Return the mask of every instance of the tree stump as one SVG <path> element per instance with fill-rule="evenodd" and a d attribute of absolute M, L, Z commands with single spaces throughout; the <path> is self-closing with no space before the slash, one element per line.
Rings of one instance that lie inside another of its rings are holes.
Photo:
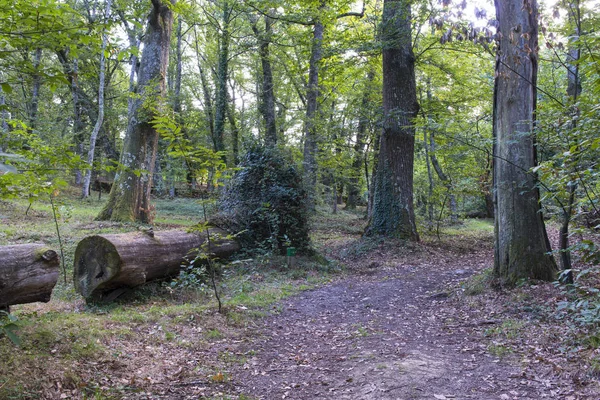
<path fill-rule="evenodd" d="M 7 309 L 11 305 L 22 304 L 34 302 L 46 302 L 50 300 L 52 291 L 57 282 L 59 275 L 59 258 L 56 252 L 50 249 L 45 244 L 36 243 L 27 244 L 0 246 L 0 309 Z"/>
<path fill-rule="evenodd" d="M 82 240 L 76 248 L 74 260 L 74 284 L 77 292 L 86 298 L 99 297 L 104 293 L 124 287 L 135 287 L 149 281 L 177 275 L 186 257 L 193 258 L 207 241 L 206 232 L 194 233 L 178 230 L 173 231 L 145 232 L 136 232 L 90 236 Z M 227 258 L 240 248 L 235 241 L 225 239 L 227 232 L 212 227 L 209 231 L 211 238 L 210 254 L 218 258 Z"/>

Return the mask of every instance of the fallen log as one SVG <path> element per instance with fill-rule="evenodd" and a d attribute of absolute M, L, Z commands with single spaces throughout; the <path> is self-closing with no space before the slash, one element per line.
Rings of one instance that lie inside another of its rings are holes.
<path fill-rule="evenodd" d="M 44 244 L 35 243 L 31 244 L 24 244 L 4 246 L 0 246 L 0 309 L 6 309 L 11 305 L 22 304 L 36 302 L 46 302 L 50 300 L 52 291 L 57 282 L 59 275 L 59 258 L 56 252 L 50 249 Z"/>
<path fill-rule="evenodd" d="M 74 258 L 74 283 L 76 291 L 86 298 L 98 298 L 108 292 L 125 287 L 135 287 L 152 280 L 176 276 L 185 262 L 185 258 L 194 258 L 207 241 L 206 233 L 190 233 L 179 230 L 172 231 L 138 232 L 89 236 L 83 239 L 77 246 Z M 223 259 L 228 257 L 240 248 L 236 241 L 226 239 L 227 232 L 212 227 L 209 231 L 211 238 L 211 245 L 209 251 L 214 257 Z"/>

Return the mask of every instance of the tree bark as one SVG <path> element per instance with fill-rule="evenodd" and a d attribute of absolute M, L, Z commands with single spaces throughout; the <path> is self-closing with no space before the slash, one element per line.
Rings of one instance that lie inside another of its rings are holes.
<path fill-rule="evenodd" d="M 59 275 L 59 258 L 56 252 L 41 244 L 22 244 L 20 245 L 0 246 L 0 309 L 11 305 L 35 302 L 49 302 L 52 291 L 57 282 Z"/>
<path fill-rule="evenodd" d="M 240 161 L 239 150 L 239 130 L 236 123 L 235 114 L 235 92 L 232 90 L 233 95 L 232 95 L 227 108 L 227 115 L 231 131 L 232 139 L 232 149 L 233 161 L 234 167 L 238 165 Z"/>
<path fill-rule="evenodd" d="M 324 27 L 321 21 L 316 20 L 313 29 L 313 36 L 309 66 L 308 85 L 306 95 L 306 113 L 304 125 L 303 177 L 306 187 L 308 205 L 309 209 L 314 209 L 315 203 L 317 176 L 317 160 L 316 158 L 318 149 L 317 138 L 317 127 L 319 84 L 319 67 L 323 56 L 322 51 Z"/>
<path fill-rule="evenodd" d="M 223 0 L 222 13 L 223 13 L 222 24 L 222 33 L 221 33 L 218 59 L 217 80 L 217 84 L 215 104 L 215 121 L 214 125 L 215 129 L 213 141 L 215 146 L 215 151 L 225 151 L 224 137 L 225 125 L 228 103 L 227 105 L 228 95 L 227 86 L 228 82 L 230 31 L 230 26 L 232 10 L 228 0 Z M 224 156 L 224 161 L 227 159 Z"/>
<path fill-rule="evenodd" d="M 213 105 L 211 98 L 211 93 L 206 76 L 206 75 L 202 66 L 201 59 L 198 42 L 197 32 L 194 26 L 194 39 L 195 47 L 197 58 L 197 64 L 199 71 L 201 82 L 204 104 L 203 108 L 206 115 L 207 123 L 208 123 L 210 136 L 213 141 L 214 149 L 217 145 L 214 140 L 215 136 L 214 119 Z"/>
<path fill-rule="evenodd" d="M 158 135 L 151 123 L 154 112 L 151 107 L 157 107 L 165 94 L 165 79 L 167 70 L 173 19 L 172 11 L 166 3 L 160 0 L 152 0 L 153 8 L 149 18 L 147 31 L 145 36 L 136 92 L 138 96 L 134 102 L 129 117 L 127 137 L 125 139 L 121 159 L 121 165 L 117 174 L 107 203 L 97 219 L 102 220 L 152 222 L 153 210 L 149 200 L 158 142 Z M 176 1 L 170 0 L 172 4 Z"/>
<path fill-rule="evenodd" d="M 98 101 L 98 116 L 93 130 L 91 134 L 87 160 L 88 166 L 83 182 L 82 191 L 82 198 L 88 198 L 90 194 L 90 188 L 95 151 L 97 139 L 104 120 L 104 109 L 105 101 L 104 97 L 105 83 L 105 66 L 106 62 L 105 51 L 107 46 L 108 36 L 104 30 L 101 50 L 99 76 Z M 105 6 L 104 20 L 106 24 L 110 16 L 112 0 L 107 0 Z"/>
<path fill-rule="evenodd" d="M 546 280 L 554 280 L 557 267 L 549 252 L 551 251 L 541 211 L 539 192 L 536 186 L 536 177 L 530 171 L 537 163 L 534 130 L 534 114 L 536 107 L 536 95 L 538 35 L 537 5 L 535 0 L 495 0 L 499 31 L 499 45 L 497 57 L 494 99 L 494 181 L 496 202 L 495 223 L 495 274 L 509 284 L 528 278 Z"/>
<path fill-rule="evenodd" d="M 411 26 L 411 10 L 409 2 L 404 0 L 385 0 L 381 30 L 383 50 L 383 98 L 384 118 L 380 146 L 377 174 L 375 178 L 372 216 L 365 232 L 366 235 L 382 235 L 414 241 L 418 241 L 413 203 L 413 173 L 415 132 L 414 121 L 419 109 L 416 96 L 416 86 L 414 65 L 415 61 L 412 49 Z"/>
<path fill-rule="evenodd" d="M 582 89 L 579 73 L 579 68 L 580 50 L 578 46 L 575 42 L 579 39 L 581 32 L 581 12 L 578 0 L 569 2 L 569 20 L 574 26 L 574 35 L 572 36 L 567 57 L 567 93 L 570 98 L 571 103 L 571 107 L 570 111 L 572 115 L 571 129 L 575 129 L 577 125 L 579 111 L 576 106 L 577 101 Z M 564 271 L 572 269 L 569 235 L 570 222 L 574 211 L 575 201 L 575 195 L 578 186 L 575 179 L 568 187 L 569 196 L 567 205 L 563 209 L 563 218 L 559 234 L 559 244 L 561 267 Z M 573 271 L 569 271 L 561 277 L 564 282 L 569 283 L 573 283 Z M 579 142 L 575 137 L 575 143 L 569 143 L 569 148 L 574 146 L 579 150 Z"/>
<path fill-rule="evenodd" d="M 37 48 L 35 52 L 33 63 L 33 78 L 32 93 L 31 98 L 29 104 L 29 126 L 31 129 L 35 129 L 37 123 L 37 119 L 39 104 L 39 97 L 41 86 L 41 78 L 39 70 L 41 64 L 42 54 L 42 48 Z"/>
<path fill-rule="evenodd" d="M 0 153 L 6 150 L 5 145 L 5 141 L 9 131 L 8 123 L 9 117 L 8 113 L 4 107 L 6 104 L 4 93 L 0 93 Z M 0 80 L 2 77 L 0 73 Z"/>
<path fill-rule="evenodd" d="M 380 147 L 381 137 L 381 132 L 377 129 L 373 141 L 373 163 L 372 167 L 370 184 L 369 185 L 367 160 L 365 157 L 365 179 L 367 180 L 369 193 L 368 195 L 367 214 L 367 221 L 371 219 L 373 211 L 373 205 L 375 186 L 375 181 L 377 174 L 379 158 Z"/>
<path fill-rule="evenodd" d="M 78 59 L 69 60 L 68 49 L 63 49 L 56 52 L 58 59 L 69 82 L 73 107 L 73 129 L 72 129 L 75 151 L 76 154 L 83 156 L 83 146 L 85 125 L 82 117 L 84 106 L 83 101 L 88 109 L 91 109 L 92 104 L 79 86 L 78 72 Z M 82 182 L 82 174 L 80 170 L 75 170 L 75 184 L 79 186 Z M 92 113 L 88 110 L 88 114 Z"/>
<path fill-rule="evenodd" d="M 208 246 L 206 233 L 189 233 L 185 231 L 139 232 L 91 236 L 85 238 L 77 246 L 74 258 L 74 283 L 76 291 L 86 298 L 95 297 L 112 290 L 123 287 L 135 287 L 152 280 L 174 276 L 178 274 L 182 265 L 186 263 L 186 259 L 194 259 L 198 251 L 208 251 L 216 257 L 227 258 L 240 248 L 236 242 L 225 239 L 226 232 L 212 227 L 209 231 L 211 238 L 211 248 L 204 250 L 201 246 Z"/>
<path fill-rule="evenodd" d="M 259 42 L 259 56 L 261 61 L 262 73 L 260 109 L 265 126 L 265 144 L 268 146 L 275 146 L 277 143 L 277 135 L 275 105 L 275 100 L 273 78 L 270 55 L 270 45 L 273 32 L 271 18 L 265 15 L 264 20 L 265 29 L 262 33 L 258 28 L 256 23 L 253 24 L 253 31 Z"/>
<path fill-rule="evenodd" d="M 367 135 L 368 117 L 367 118 L 370 98 L 370 88 L 375 76 L 374 70 L 370 70 L 367 75 L 366 85 L 364 90 L 359 112 L 360 114 L 357 129 L 356 142 L 354 146 L 354 151 L 348 187 L 348 196 L 345 209 L 354 210 L 360 200 L 360 190 L 361 184 L 362 168 L 364 161 L 364 152 Z"/>
<path fill-rule="evenodd" d="M 434 185 L 434 181 L 432 172 L 431 167 L 431 162 L 429 158 L 429 153 L 428 136 L 429 130 L 427 126 L 423 130 L 424 135 L 423 140 L 425 152 L 425 155 L 428 179 L 428 196 L 427 200 L 425 204 L 427 215 L 427 226 L 429 231 L 433 230 L 433 217 L 434 210 L 433 203 Z"/>

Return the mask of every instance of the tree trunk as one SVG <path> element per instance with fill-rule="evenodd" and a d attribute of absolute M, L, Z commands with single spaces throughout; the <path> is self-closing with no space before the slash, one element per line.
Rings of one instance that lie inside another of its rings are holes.
<path fill-rule="evenodd" d="M 111 191 L 108 202 L 98 217 L 99 220 L 152 222 L 153 210 L 150 203 L 150 193 L 159 135 L 151 124 L 153 113 L 148 107 L 151 101 L 156 108 L 165 94 L 165 79 L 167 70 L 173 18 L 172 11 L 166 3 L 160 0 L 152 0 L 153 6 L 149 19 L 141 61 L 136 92 L 138 96 L 135 100 L 129 117 L 128 130 L 121 157 L 121 164 Z"/>
<path fill-rule="evenodd" d="M 0 153 L 7 149 L 5 147 L 5 143 L 9 130 L 8 122 L 9 118 L 8 112 L 5 107 L 6 103 L 4 94 L 0 92 Z M 0 80 L 2 77 L 0 73 Z"/>
<path fill-rule="evenodd" d="M 39 97 L 41 86 L 41 78 L 39 70 L 41 64 L 42 52 L 42 48 L 37 48 L 35 52 L 33 63 L 33 78 L 32 93 L 31 98 L 29 104 L 29 126 L 32 130 L 36 128 L 39 103 Z"/>
<path fill-rule="evenodd" d="M 369 185 L 367 160 L 365 157 L 365 178 L 368 184 L 368 193 L 367 216 L 367 220 L 371 219 L 373 211 L 373 202 L 375 187 L 375 180 L 377 175 L 380 147 L 381 137 L 381 133 L 378 129 L 375 133 L 375 137 L 373 140 L 373 163 L 372 167 L 370 184 Z"/>
<path fill-rule="evenodd" d="M 228 104 L 227 105 L 228 95 L 227 87 L 228 79 L 230 32 L 230 27 L 232 8 L 227 0 L 223 0 L 223 6 L 222 33 L 220 38 L 220 42 L 218 58 L 217 83 L 215 106 L 215 130 L 213 139 L 215 146 L 215 151 L 225 151 L 224 139 L 225 123 Z M 223 157 L 225 162 L 226 157 Z"/>
<path fill-rule="evenodd" d="M 487 158 L 485 172 L 480 178 L 480 188 L 484 195 L 484 199 L 486 208 L 486 218 L 494 218 L 495 208 L 494 204 L 493 185 L 493 164 L 494 166 L 493 156 L 488 149 L 486 152 L 486 156 Z"/>
<path fill-rule="evenodd" d="M 370 105 L 370 88 L 375 76 L 374 71 L 370 70 L 367 75 L 366 84 L 361 102 L 360 113 L 357 130 L 356 142 L 354 146 L 354 153 L 348 187 L 348 196 L 345 209 L 354 210 L 360 200 L 360 194 L 362 170 L 364 159 L 364 153 L 368 122 L 367 111 Z"/>
<path fill-rule="evenodd" d="M 525 278 L 555 280 L 556 265 L 552 255 L 541 212 L 539 192 L 536 186 L 536 178 L 530 171 L 537 164 L 534 130 L 534 114 L 536 107 L 536 95 L 538 36 L 537 5 L 535 0 L 495 0 L 500 35 L 497 59 L 494 101 L 494 181 L 496 201 L 495 224 L 495 274 L 510 284 Z"/>
<path fill-rule="evenodd" d="M 0 246 L 0 309 L 11 305 L 35 302 L 49 302 L 52 291 L 57 282 L 59 275 L 59 258 L 56 252 L 41 244 L 19 244 L 21 245 Z"/>
<path fill-rule="evenodd" d="M 139 232 L 91 236 L 85 238 L 76 247 L 74 259 L 74 283 L 76 291 L 86 298 L 95 297 L 112 290 L 123 287 L 135 287 L 152 280 L 174 276 L 178 274 L 186 260 L 193 259 L 206 243 L 206 233 L 197 234 L 184 231 Z M 209 231 L 211 238 L 210 252 L 219 258 L 225 259 L 239 249 L 237 242 L 225 240 L 226 232 L 212 227 Z"/>
<path fill-rule="evenodd" d="M 105 52 L 107 46 L 108 36 L 104 30 L 101 49 L 99 75 L 98 104 L 98 116 L 93 130 L 91 134 L 87 160 L 88 166 L 83 183 L 82 190 L 82 198 L 87 198 L 90 194 L 90 188 L 96 144 L 98 135 L 102 126 L 104 118 L 104 107 L 105 101 L 104 97 L 105 83 L 105 65 L 106 61 Z M 107 0 L 105 6 L 104 21 L 107 22 L 110 16 L 112 0 Z"/>
<path fill-rule="evenodd" d="M 406 1 L 384 0 L 384 6 L 381 33 L 383 49 L 383 99 L 384 117 L 382 134 L 380 144 L 379 159 L 375 183 L 372 215 L 365 234 L 390 236 L 413 241 L 418 241 L 413 203 L 413 173 L 415 132 L 414 121 L 419 109 L 416 96 L 416 86 L 414 66 L 415 59 L 412 51 L 410 3 Z"/>
<path fill-rule="evenodd" d="M 238 165 L 240 161 L 239 152 L 239 130 L 236 123 L 235 114 L 235 96 L 233 95 L 229 104 L 227 108 L 227 114 L 232 136 L 232 149 L 233 161 L 234 167 Z"/>
<path fill-rule="evenodd" d="M 83 108 L 84 94 L 81 90 L 78 83 L 78 59 L 69 60 L 67 49 L 63 49 L 56 52 L 58 59 L 69 82 L 73 107 L 73 127 L 72 131 L 75 150 L 75 153 L 79 155 L 83 158 L 84 124 L 82 116 L 83 112 Z M 75 184 L 79 186 L 82 182 L 82 174 L 80 170 L 75 170 Z M 86 101 L 88 108 L 92 107 L 90 103 Z"/>
<path fill-rule="evenodd" d="M 319 68 L 322 57 L 322 51 L 324 27 L 321 21 L 317 20 L 314 25 L 309 69 L 308 84 L 306 96 L 306 114 L 304 128 L 303 177 L 306 185 L 308 206 L 310 210 L 315 208 L 317 175 L 317 160 L 316 158 L 318 149 L 317 140 L 317 128 L 319 85 Z"/>
<path fill-rule="evenodd" d="M 453 189 L 453 185 L 451 179 L 444 173 L 435 153 L 435 130 L 429 130 L 429 156 L 431 160 L 431 163 L 438 177 L 447 189 L 447 194 L 449 201 L 451 224 L 458 224 L 458 219 L 457 204 L 455 195 Z M 427 98 L 430 103 L 432 102 L 432 94 L 430 88 L 430 81 L 428 78 L 427 83 Z M 431 118 L 427 116 L 428 122 Z M 428 146 L 426 142 L 424 146 Z"/>
<path fill-rule="evenodd" d="M 273 146 L 277 144 L 277 130 L 276 125 L 275 102 L 273 79 L 269 48 L 273 32 L 272 27 L 272 19 L 265 15 L 264 18 L 265 27 L 264 32 L 260 32 L 255 22 L 253 25 L 253 31 L 259 42 L 259 56 L 261 61 L 262 73 L 262 82 L 260 93 L 261 97 L 260 104 L 260 111 L 262 115 L 265 126 L 265 144 L 268 146 Z"/>
<path fill-rule="evenodd" d="M 429 231 L 433 230 L 434 207 L 433 206 L 434 182 L 433 176 L 431 168 L 431 162 L 429 158 L 428 132 L 429 130 L 427 126 L 424 129 L 424 135 L 423 139 L 425 152 L 425 155 L 428 179 L 428 197 L 425 203 L 426 210 L 427 216 L 427 226 Z"/>
<path fill-rule="evenodd" d="M 84 123 L 82 117 L 82 108 L 78 76 L 78 60 L 76 57 L 70 66 L 66 63 L 66 69 L 69 71 L 70 85 L 73 104 L 73 135 L 75 148 L 75 152 L 83 158 L 84 148 Z M 79 186 L 82 182 L 82 173 L 78 168 L 75 172 L 75 184 Z M 64 60 L 68 62 L 66 58 Z"/>
<path fill-rule="evenodd" d="M 570 39 L 570 45 L 567 57 L 567 76 L 568 80 L 567 93 L 571 101 L 571 129 L 575 129 L 577 125 L 579 111 L 576 106 L 577 101 L 582 89 L 579 73 L 579 68 L 580 50 L 576 42 L 579 38 L 581 30 L 580 28 L 581 20 L 579 1 L 575 0 L 569 3 L 569 20 L 575 27 L 574 34 Z M 569 225 L 574 211 L 575 197 L 577 187 L 576 178 L 568 187 L 569 194 L 567 206 L 563 208 L 563 219 L 560 230 L 559 243 L 561 266 L 563 270 L 572 270 L 569 237 Z M 573 271 L 569 271 L 561 277 L 564 282 L 569 283 L 573 283 Z M 576 138 L 576 143 L 569 143 L 569 148 L 574 146 L 579 149 L 579 143 Z M 577 168 L 577 162 L 573 162 L 574 166 L 573 168 Z M 579 151 L 574 152 L 578 155 Z"/>
<path fill-rule="evenodd" d="M 206 76 L 202 67 L 201 59 L 198 42 L 197 32 L 194 26 L 194 39 L 195 47 L 197 58 L 197 64 L 199 71 L 201 82 L 203 96 L 204 102 L 203 108 L 206 115 L 207 123 L 208 123 L 210 136 L 213 140 L 214 148 L 217 146 L 214 140 L 215 136 L 214 121 L 214 117 L 213 106 L 211 98 L 211 93 Z"/>

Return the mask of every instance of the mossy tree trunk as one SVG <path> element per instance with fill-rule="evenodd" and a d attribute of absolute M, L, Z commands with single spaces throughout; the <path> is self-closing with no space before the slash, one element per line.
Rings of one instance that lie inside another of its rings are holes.
<path fill-rule="evenodd" d="M 317 127 L 319 87 L 319 68 L 323 55 L 323 44 L 324 26 L 322 22 L 317 19 L 314 24 L 313 31 L 313 37 L 311 47 L 311 57 L 309 63 L 309 71 L 306 95 L 306 113 L 304 125 L 303 173 L 307 195 L 309 209 L 314 209 L 315 203 L 317 176 L 317 153 L 318 149 L 317 138 Z"/>
<path fill-rule="evenodd" d="M 228 104 L 228 87 L 227 89 L 229 70 L 229 49 L 231 36 L 230 27 L 233 9 L 229 0 L 223 0 L 222 9 L 221 29 L 222 29 L 219 45 L 216 88 L 215 111 L 214 134 L 213 140 L 215 151 L 225 151 L 225 144 L 224 135 Z"/>
<path fill-rule="evenodd" d="M 365 233 L 369 235 L 382 235 L 410 240 L 418 241 L 413 203 L 413 174 L 415 131 L 414 121 L 419 109 L 416 96 L 416 86 L 414 66 L 415 60 L 412 50 L 411 27 L 411 10 L 409 1 L 385 0 L 381 28 L 381 34 L 383 50 L 383 98 L 384 118 L 378 160 L 378 165 L 375 177 L 372 212 L 369 224 Z"/>
<path fill-rule="evenodd" d="M 150 194 L 158 141 L 158 135 L 151 123 L 157 100 L 165 96 L 165 79 L 168 65 L 170 42 L 173 20 L 173 14 L 166 1 L 152 0 L 153 8 L 149 17 L 140 66 L 136 91 L 137 97 L 131 107 L 127 132 L 121 157 L 121 164 L 111 191 L 108 202 L 97 218 L 101 220 L 151 222 L 153 214 L 150 202 Z M 172 5 L 177 0 L 170 0 Z"/>
<path fill-rule="evenodd" d="M 496 0 L 495 4 L 500 36 L 496 68 L 496 77 L 494 99 L 494 181 L 496 201 L 495 224 L 495 274 L 508 283 L 513 283 L 520 279 L 526 278 L 554 280 L 557 267 L 552 256 L 548 254 L 550 248 L 540 208 L 540 199 L 535 177 L 530 171 L 537 163 L 534 130 L 534 114 L 536 106 L 536 95 L 538 36 L 537 5 L 535 0 Z"/>

